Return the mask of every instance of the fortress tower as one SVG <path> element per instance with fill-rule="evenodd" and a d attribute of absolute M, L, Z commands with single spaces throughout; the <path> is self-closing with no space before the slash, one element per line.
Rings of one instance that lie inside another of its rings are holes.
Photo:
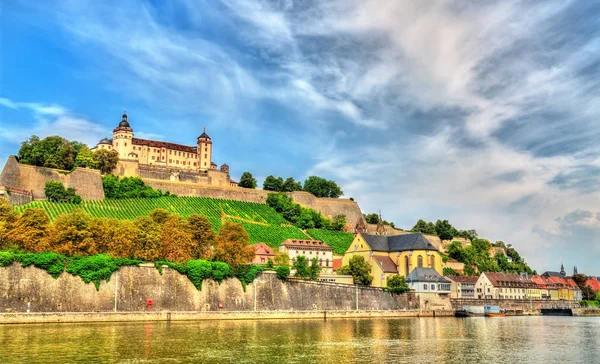
<path fill-rule="evenodd" d="M 211 139 L 206 132 L 206 127 L 204 127 L 204 131 L 197 139 L 197 149 L 199 164 L 199 171 L 206 171 L 211 168 L 212 162 L 212 143 Z"/>
<path fill-rule="evenodd" d="M 137 155 L 133 151 L 133 131 L 127 119 L 127 115 L 125 111 L 124 111 L 121 122 L 119 124 L 113 131 L 113 149 L 119 153 L 119 159 L 137 159 Z"/>

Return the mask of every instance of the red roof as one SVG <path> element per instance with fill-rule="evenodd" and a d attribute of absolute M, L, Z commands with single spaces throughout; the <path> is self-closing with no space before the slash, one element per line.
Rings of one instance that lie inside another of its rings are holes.
<path fill-rule="evenodd" d="M 261 242 L 256 244 L 250 245 L 255 248 L 255 251 L 256 255 L 270 256 L 274 256 L 275 255 L 272 248 Z"/>
<path fill-rule="evenodd" d="M 343 260 L 340 258 L 336 259 L 333 259 L 332 266 L 332 270 L 335 271 L 341 267 L 342 267 Z"/>
<path fill-rule="evenodd" d="M 551 276 L 549 277 L 548 278 L 548 282 L 556 287 L 566 287 L 570 286 L 570 285 L 565 278 L 561 277 Z"/>
<path fill-rule="evenodd" d="M 321 241 L 311 240 L 305 240 L 287 239 L 281 245 L 288 247 L 304 247 L 325 250 L 334 250 L 329 245 Z"/>
<path fill-rule="evenodd" d="M 132 138 L 132 145 L 139 145 L 146 146 L 154 148 L 163 148 L 191 153 L 197 153 L 196 147 L 194 147 L 173 143 L 158 141 L 149 140 L 137 138 Z"/>
<path fill-rule="evenodd" d="M 490 272 L 484 272 L 484 273 L 490 281 L 494 287 L 523 287 L 532 286 L 536 284 L 533 280 L 531 276 L 523 276 L 517 273 Z"/>
<path fill-rule="evenodd" d="M 542 289 L 546 289 L 548 287 L 548 283 L 549 283 L 546 277 L 538 275 L 536 275 L 531 277 L 533 281 L 537 284 L 538 288 Z"/>
<path fill-rule="evenodd" d="M 594 291 L 600 291 L 600 282 L 595 278 L 590 278 L 586 280 L 586 285 L 591 287 Z"/>
<path fill-rule="evenodd" d="M 377 262 L 378 262 L 384 273 L 398 273 L 397 266 L 389 256 L 373 256 Z"/>
<path fill-rule="evenodd" d="M 450 275 L 444 277 L 447 278 L 455 282 L 460 283 L 467 283 L 474 284 L 477 282 L 478 278 L 478 277 L 464 276 Z"/>

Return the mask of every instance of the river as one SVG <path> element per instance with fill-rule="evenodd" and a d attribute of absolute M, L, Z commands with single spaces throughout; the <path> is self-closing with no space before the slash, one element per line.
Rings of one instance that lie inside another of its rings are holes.
<path fill-rule="evenodd" d="M 107 363 L 304 363 L 565 363 L 600 363 L 600 317 L 508 317 L 504 318 L 427 318 L 302 320 L 224 321 L 124 323 L 0 325 L 0 363 L 70 363 L 74 362 Z"/>

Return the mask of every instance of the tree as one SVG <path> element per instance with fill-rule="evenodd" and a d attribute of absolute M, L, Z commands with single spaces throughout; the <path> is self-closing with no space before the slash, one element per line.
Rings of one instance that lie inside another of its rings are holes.
<path fill-rule="evenodd" d="M 159 208 L 157 208 L 150 212 L 149 216 L 152 220 L 158 224 L 164 224 L 168 219 L 171 215 L 167 210 Z"/>
<path fill-rule="evenodd" d="M 371 267 L 368 263 L 363 256 L 355 255 L 349 260 L 349 264 L 338 269 L 336 273 L 343 275 L 352 275 L 354 284 L 370 285 L 373 279 L 371 275 Z"/>
<path fill-rule="evenodd" d="M 275 263 L 280 266 L 289 266 L 290 260 L 289 255 L 286 253 L 280 252 L 276 252 L 275 255 Z"/>
<path fill-rule="evenodd" d="M 154 261 L 160 259 L 162 250 L 161 230 L 161 226 L 148 216 L 140 216 L 135 219 L 134 222 L 136 229 L 135 237 L 133 243 L 134 258 L 150 261 Z"/>
<path fill-rule="evenodd" d="M 282 191 L 283 180 L 281 177 L 275 178 L 274 176 L 270 175 L 265 179 L 265 180 L 263 184 L 263 190 L 274 191 L 278 192 Z"/>
<path fill-rule="evenodd" d="M 167 218 L 162 227 L 161 237 L 162 245 L 162 252 L 161 256 L 166 259 L 173 262 L 181 262 L 193 259 L 194 244 L 192 240 L 192 235 L 187 228 L 185 220 L 180 215 L 172 215 Z"/>
<path fill-rule="evenodd" d="M 117 151 L 113 150 L 99 149 L 94 152 L 93 155 L 94 166 L 101 171 L 102 174 L 107 174 L 112 172 L 116 167 L 119 160 L 119 156 Z"/>
<path fill-rule="evenodd" d="M 406 281 L 404 276 L 396 275 L 392 275 L 394 276 L 389 277 L 387 281 L 387 288 L 391 291 L 397 293 L 405 292 L 410 290 L 411 289 L 407 286 Z"/>
<path fill-rule="evenodd" d="M 7 248 L 9 247 L 8 233 L 12 228 L 14 223 L 18 220 L 19 216 L 10 203 L 6 199 L 0 198 L 0 249 Z"/>
<path fill-rule="evenodd" d="M 435 231 L 438 237 L 442 240 L 451 240 L 455 234 L 454 234 L 456 231 L 454 227 L 447 221 L 449 220 L 440 220 L 438 219 L 435 224 Z"/>
<path fill-rule="evenodd" d="M 194 251 L 193 253 L 194 259 L 208 259 L 212 254 L 212 249 L 215 242 L 215 235 L 211 222 L 203 215 L 193 214 L 188 217 L 187 222 L 188 227 L 192 235 L 192 240 L 194 244 Z"/>
<path fill-rule="evenodd" d="M 94 168 L 95 166 L 93 156 L 93 154 L 90 149 L 87 145 L 83 144 L 79 146 L 79 150 L 76 149 L 77 152 L 75 160 L 75 166 L 83 168 Z M 71 144 L 77 143 L 76 141 Z"/>
<path fill-rule="evenodd" d="M 591 287 L 586 285 L 582 290 L 582 296 L 583 300 L 595 300 L 596 298 L 596 293 Z"/>
<path fill-rule="evenodd" d="M 82 200 L 81 197 L 76 194 L 74 188 L 67 188 L 66 190 L 62 182 L 51 180 L 45 183 L 44 193 L 48 201 L 59 202 L 64 202 L 80 204 Z"/>
<path fill-rule="evenodd" d="M 53 229 L 50 224 L 50 220 L 47 214 L 43 209 L 37 208 L 27 208 L 18 219 L 11 224 L 11 228 L 6 235 L 9 242 L 15 244 L 18 248 L 33 252 L 41 252 L 47 250 L 49 245 Z"/>
<path fill-rule="evenodd" d="M 287 192 L 302 191 L 302 185 L 300 182 L 296 182 L 293 177 L 289 177 L 282 183 L 281 190 L 283 192 Z"/>
<path fill-rule="evenodd" d="M 344 193 L 337 184 L 333 181 L 324 179 L 324 178 L 316 176 L 310 176 L 304 183 L 303 190 L 307 192 L 311 193 L 317 197 L 339 198 Z"/>
<path fill-rule="evenodd" d="M 308 259 L 304 256 L 298 256 L 294 262 L 292 266 L 292 267 L 295 271 L 294 276 L 300 278 L 307 279 L 311 277 L 311 272 L 310 272 Z"/>
<path fill-rule="evenodd" d="M 416 232 L 420 232 L 424 234 L 433 235 L 437 235 L 435 228 L 436 227 L 432 224 L 434 223 L 429 223 L 421 219 L 419 219 L 416 224 L 415 224 L 411 230 L 411 231 Z"/>
<path fill-rule="evenodd" d="M 255 189 L 257 185 L 256 179 L 254 178 L 250 172 L 244 172 L 242 175 L 238 184 L 238 187 Z"/>
<path fill-rule="evenodd" d="M 320 267 L 318 258 L 316 257 L 315 257 L 311 259 L 310 263 L 309 272 L 309 276 L 310 280 L 316 281 L 318 278 L 321 271 L 321 267 Z"/>
<path fill-rule="evenodd" d="M 27 141 L 23 142 L 18 153 L 19 160 L 21 163 L 58 169 L 71 170 L 74 166 L 76 151 L 68 140 L 58 136 L 50 136 L 40 140 L 35 134 Z"/>
<path fill-rule="evenodd" d="M 374 213 L 372 213 L 364 215 L 366 222 L 370 224 L 376 224 L 379 222 L 379 218 L 378 214 Z M 418 220 L 421 221 L 423 220 Z"/>
<path fill-rule="evenodd" d="M 332 230 L 343 231 L 346 227 L 347 223 L 346 216 L 343 214 L 339 214 L 335 216 L 334 216 L 331 227 Z"/>
<path fill-rule="evenodd" d="M 288 278 L 290 274 L 290 270 L 289 266 L 285 265 L 281 265 L 276 268 L 276 277 L 281 280 L 285 282 Z"/>
<path fill-rule="evenodd" d="M 225 222 L 220 228 L 215 245 L 213 259 L 217 261 L 221 261 L 227 263 L 236 271 L 239 267 L 248 263 L 252 260 L 255 254 L 255 249 L 249 245 L 250 238 L 248 234 L 241 224 L 229 222 Z"/>
<path fill-rule="evenodd" d="M 61 214 L 54 220 L 55 236 L 52 242 L 53 247 L 53 251 L 62 254 L 69 256 L 80 255 L 86 256 L 93 255 L 98 253 L 95 242 L 93 238 L 93 232 L 92 227 L 93 219 L 81 209 L 73 209 L 70 213 Z"/>
<path fill-rule="evenodd" d="M 311 210 L 305 209 L 303 209 L 298 217 L 295 225 L 301 229 L 310 229 L 315 227 L 314 221 L 313 220 L 313 216 L 310 211 Z"/>

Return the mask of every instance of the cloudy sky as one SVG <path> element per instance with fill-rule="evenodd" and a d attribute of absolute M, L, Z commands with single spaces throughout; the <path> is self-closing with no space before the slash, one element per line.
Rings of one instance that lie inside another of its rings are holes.
<path fill-rule="evenodd" d="M 1 9 L 0 164 L 17 151 L 20 142 L 32 134 L 43 136 L 56 134 L 93 144 L 111 133 L 125 107 L 136 136 L 193 145 L 205 125 L 214 143 L 214 160 L 231 165 L 234 178 L 249 170 L 261 181 L 269 174 L 302 178 L 315 174 L 338 181 L 347 196 L 356 198 L 364 212 L 382 211 L 384 218 L 408 229 L 419 219 L 448 219 L 460 229 L 475 229 L 486 238 L 513 244 L 537 271 L 558 270 L 562 262 L 570 273 L 574 264 L 580 271 L 600 276 L 600 2 L 542 1 L 348 1 L 172 1 L 168 2 L 104 1 L 23 2 L 16 0 L 5 3 Z"/>

